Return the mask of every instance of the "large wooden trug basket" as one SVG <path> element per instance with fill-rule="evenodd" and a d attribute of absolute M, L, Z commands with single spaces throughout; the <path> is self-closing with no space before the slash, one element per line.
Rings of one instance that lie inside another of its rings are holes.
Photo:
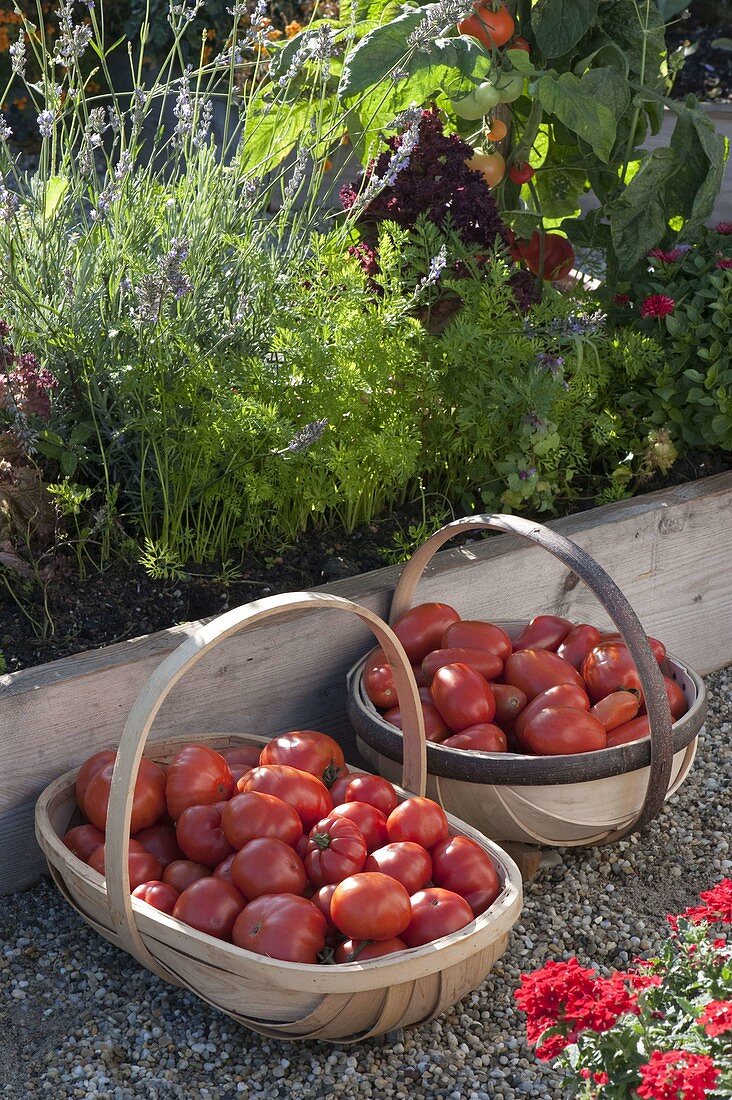
<path fill-rule="evenodd" d="M 57 886 L 68 902 L 104 937 L 133 955 L 140 963 L 169 983 L 187 988 L 249 1029 L 274 1038 L 354 1042 L 435 1017 L 479 985 L 506 949 L 509 932 L 521 912 L 521 879 L 515 863 L 494 843 L 452 816 L 448 818 L 451 834 L 469 836 L 491 855 L 503 889 L 492 906 L 464 929 L 426 945 L 369 962 L 334 965 L 302 965 L 271 959 L 242 949 L 202 933 L 130 896 L 128 865 L 129 834 L 135 778 L 155 716 L 176 682 L 215 646 L 238 631 L 276 616 L 295 612 L 335 610 L 356 615 L 370 627 L 392 662 L 405 716 L 403 800 L 411 793 L 424 794 L 426 779 L 425 737 L 418 692 L 405 652 L 389 627 L 373 612 L 339 597 L 308 592 L 267 598 L 229 612 L 202 626 L 159 665 L 137 698 L 124 727 L 112 781 L 107 826 L 106 879 L 74 856 L 60 840 L 75 814 L 74 785 L 77 768 L 47 786 L 36 806 L 36 833 Z M 188 736 L 152 743 L 146 754 L 164 764 L 184 745 L 193 741 L 221 748 L 240 743 L 264 744 L 267 737 L 193 732 Z"/>
<path fill-rule="evenodd" d="M 651 736 L 619 747 L 572 755 L 536 756 L 508 753 L 465 752 L 438 744 L 427 745 L 428 795 L 497 841 L 567 847 L 611 843 L 646 826 L 658 813 L 666 799 L 678 789 L 691 768 L 706 710 L 706 692 L 702 678 L 677 658 L 669 655 L 660 669 L 639 620 L 622 592 L 596 561 L 576 544 L 542 525 L 514 516 L 482 515 L 451 522 L 424 543 L 405 566 L 394 593 L 389 622 L 396 622 L 412 605 L 417 584 L 434 554 L 450 539 L 465 532 L 488 529 L 521 535 L 549 551 L 590 587 L 622 635 L 637 666 L 650 722 Z M 347 712 L 358 733 L 359 751 L 387 779 L 397 774 L 402 754 L 402 734 L 381 716 L 362 689 L 363 659 L 351 672 Z M 673 678 L 683 690 L 689 709 L 673 726 L 661 673 Z M 467 570 L 459 587 L 440 596 L 471 619 L 469 574 Z M 527 623 L 498 621 L 511 637 L 517 637 Z"/>

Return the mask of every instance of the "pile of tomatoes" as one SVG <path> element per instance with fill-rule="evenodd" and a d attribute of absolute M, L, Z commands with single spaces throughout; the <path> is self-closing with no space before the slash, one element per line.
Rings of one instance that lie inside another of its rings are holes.
<path fill-rule="evenodd" d="M 282 734 L 261 748 L 246 744 L 218 752 L 206 745 L 188 744 L 165 766 L 143 757 L 135 785 L 128 864 L 133 896 L 206 934 L 272 958 L 301 963 L 364 961 L 416 947 L 464 928 L 492 905 L 501 891 L 498 873 L 488 853 L 469 837 L 449 835 L 447 818 L 438 803 L 416 796 L 400 801 L 392 784 L 378 776 L 348 770 L 340 746 L 326 734 L 305 730 Z M 89 758 L 77 773 L 75 800 L 88 823 L 70 829 L 62 840 L 75 855 L 104 876 L 106 822 L 115 751 L 105 750 Z"/>
<path fill-rule="evenodd" d="M 407 654 L 417 679 L 428 741 L 470 751 L 552 755 L 572 754 L 613 747 L 643 738 L 650 733 L 638 671 L 621 636 L 551 615 L 537 615 L 514 641 L 498 626 L 487 622 L 463 620 L 453 608 L 443 603 L 426 603 L 412 608 L 393 627 Z M 392 669 L 380 648 L 368 656 L 363 673 L 364 691 L 390 724 L 403 729 Z M 685 714 L 687 705 L 683 691 L 673 678 L 663 675 L 673 721 Z M 662 642 L 648 638 L 659 665 L 663 668 L 666 652 Z"/>

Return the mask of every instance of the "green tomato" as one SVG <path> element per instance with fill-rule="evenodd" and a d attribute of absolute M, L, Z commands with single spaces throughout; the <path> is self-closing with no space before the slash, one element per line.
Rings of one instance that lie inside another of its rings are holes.
<path fill-rule="evenodd" d="M 496 80 L 495 85 L 499 93 L 500 102 L 509 103 L 514 102 L 522 94 L 524 85 L 524 76 L 520 72 L 514 71 L 501 73 Z"/>
<path fill-rule="evenodd" d="M 472 121 L 480 119 L 496 106 L 500 100 L 500 94 L 497 88 L 491 83 L 487 81 L 482 83 L 465 97 L 459 100 L 452 100 L 452 107 L 458 117 Z"/>

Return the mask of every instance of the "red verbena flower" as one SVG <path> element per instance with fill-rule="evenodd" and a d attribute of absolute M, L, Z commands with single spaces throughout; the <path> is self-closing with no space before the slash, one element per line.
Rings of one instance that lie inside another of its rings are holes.
<path fill-rule="evenodd" d="M 709 1056 L 695 1054 L 680 1050 L 667 1052 L 654 1051 L 648 1063 L 640 1067 L 641 1085 L 636 1089 L 637 1095 L 645 1100 L 703 1100 L 714 1087 L 720 1073 Z"/>
<path fill-rule="evenodd" d="M 732 1032 L 732 1001 L 710 1001 L 704 1008 L 699 1021 L 709 1036 L 714 1037 L 727 1032 Z"/>
<path fill-rule="evenodd" d="M 700 893 L 700 899 L 706 904 L 688 908 L 681 916 L 693 923 L 699 923 L 705 921 L 712 923 L 719 922 L 732 925 L 732 879 L 722 879 L 713 889 Z"/>
<path fill-rule="evenodd" d="M 613 300 L 614 304 L 618 307 L 624 307 L 630 304 L 630 295 L 626 293 L 618 293 L 614 295 Z"/>
<path fill-rule="evenodd" d="M 732 234 L 732 222 L 719 222 L 715 227 L 715 231 L 720 234 L 724 235 L 728 235 Z"/>
<path fill-rule="evenodd" d="M 676 249 L 665 251 L 659 248 L 655 248 L 648 253 L 649 258 L 657 259 L 665 263 L 675 263 L 683 254 L 682 250 Z"/>
<path fill-rule="evenodd" d="M 732 258 L 727 257 L 723 257 L 716 260 L 716 267 L 722 270 L 728 270 L 732 269 Z"/>
<path fill-rule="evenodd" d="M 666 295 L 662 294 L 649 295 L 643 302 L 641 306 L 641 318 L 660 318 L 673 313 L 675 306 L 675 300 Z"/>

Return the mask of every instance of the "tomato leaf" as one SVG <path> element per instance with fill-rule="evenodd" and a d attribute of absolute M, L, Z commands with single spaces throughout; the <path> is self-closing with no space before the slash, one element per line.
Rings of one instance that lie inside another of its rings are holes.
<path fill-rule="evenodd" d="M 627 81 L 618 69 L 610 66 L 591 69 L 581 79 L 581 87 L 583 92 L 611 110 L 616 120 L 620 119 L 630 104 L 631 96 Z"/>
<path fill-rule="evenodd" d="M 549 58 L 560 57 L 570 51 L 582 38 L 596 19 L 599 0 L 539 0 L 532 10 L 532 26 L 537 44 L 544 55 Z"/>
<path fill-rule="evenodd" d="M 687 228 L 699 227 L 711 214 L 723 180 L 726 152 L 726 142 L 722 135 L 715 132 L 713 123 L 700 108 L 678 104 L 669 106 L 678 118 L 669 145 L 676 154 L 680 166 L 668 189 L 667 216 L 683 215 Z"/>
<path fill-rule="evenodd" d="M 635 267 L 662 238 L 666 229 L 665 193 L 667 184 L 678 168 L 677 156 L 672 149 L 656 149 L 646 160 L 611 210 L 610 218 L 612 242 L 621 270 L 629 270 Z"/>
<path fill-rule="evenodd" d="M 556 79 L 548 75 L 541 77 L 537 83 L 537 95 L 545 110 L 556 117 L 569 129 L 591 145 L 596 154 L 603 162 L 607 163 L 615 140 L 616 132 L 615 117 L 610 109 L 592 98 L 592 92 L 585 86 L 585 78 L 581 80 L 569 73 L 564 73 Z"/>

